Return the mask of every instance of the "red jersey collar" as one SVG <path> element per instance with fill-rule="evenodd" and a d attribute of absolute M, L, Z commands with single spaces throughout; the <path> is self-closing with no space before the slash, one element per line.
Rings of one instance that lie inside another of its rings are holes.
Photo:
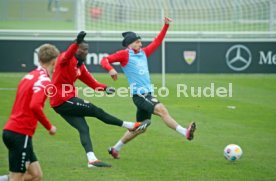
<path fill-rule="evenodd" d="M 50 75 L 48 71 L 46 71 L 48 70 L 42 67 L 43 66 L 38 66 L 38 68 L 36 69 L 44 71 L 49 78 L 50 76 Z"/>

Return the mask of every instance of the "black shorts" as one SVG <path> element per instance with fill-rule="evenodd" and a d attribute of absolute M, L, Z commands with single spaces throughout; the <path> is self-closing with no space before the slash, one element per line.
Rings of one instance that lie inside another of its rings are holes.
<path fill-rule="evenodd" d="M 4 143 L 8 149 L 9 163 L 9 171 L 12 172 L 16 172 L 25 173 L 26 171 L 26 162 L 30 162 L 31 163 L 37 161 L 37 158 L 33 150 L 32 139 L 32 137 L 14 132 L 12 131 L 4 130 L 3 133 L 2 137 Z"/>
<path fill-rule="evenodd" d="M 82 99 L 77 97 L 74 97 L 72 98 L 60 105 L 56 107 L 53 107 L 53 108 L 58 114 L 70 116 L 84 117 L 89 116 L 93 117 L 97 117 L 100 111 L 98 110 L 102 109 L 98 107 L 88 101 Z"/>
<path fill-rule="evenodd" d="M 72 125 L 72 120 L 73 122 L 78 117 L 82 120 L 87 116 L 91 117 L 95 117 L 103 122 L 107 124 L 119 126 L 123 126 L 123 121 L 109 114 L 99 107 L 96 106 L 88 101 L 82 99 L 77 97 L 74 97 L 60 105 L 52 108 L 59 114 L 68 122 Z"/>
<path fill-rule="evenodd" d="M 139 122 L 141 122 L 147 119 L 151 119 L 151 116 L 154 112 L 154 107 L 161 102 L 155 97 L 150 94 L 152 93 L 146 93 L 148 94 L 137 95 L 133 95 L 133 101 L 137 108 L 136 119 Z"/>

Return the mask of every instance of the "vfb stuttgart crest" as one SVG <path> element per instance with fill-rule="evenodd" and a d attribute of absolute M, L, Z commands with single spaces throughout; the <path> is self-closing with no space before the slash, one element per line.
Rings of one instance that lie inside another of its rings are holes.
<path fill-rule="evenodd" d="M 190 65 L 195 61 L 196 57 L 196 51 L 184 51 L 183 53 L 184 59 L 186 62 L 186 63 Z"/>

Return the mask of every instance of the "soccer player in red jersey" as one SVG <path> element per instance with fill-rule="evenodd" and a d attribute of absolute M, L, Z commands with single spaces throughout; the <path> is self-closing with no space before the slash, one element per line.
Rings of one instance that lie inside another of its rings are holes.
<path fill-rule="evenodd" d="M 42 171 L 33 148 L 32 139 L 36 129 L 38 121 L 47 129 L 50 135 L 54 135 L 56 132 L 56 127 L 52 125 L 44 114 L 43 109 L 47 94 L 46 88 L 51 82 L 49 77 L 54 68 L 56 58 L 59 54 L 58 49 L 54 46 L 49 44 L 45 44 L 40 47 L 38 54 L 40 66 L 22 78 L 18 86 L 16 97 L 10 117 L 4 127 L 2 136 L 4 143 L 8 149 L 9 157 L 9 181 L 37 180 L 40 180 L 42 176 Z"/>
<path fill-rule="evenodd" d="M 196 128 L 196 124 L 193 121 L 186 129 L 179 124 L 172 118 L 164 105 L 160 103 L 158 99 L 152 95 L 153 91 L 149 74 L 147 58 L 159 47 L 163 40 L 169 27 L 169 25 L 172 20 L 169 18 L 164 18 L 164 25 L 161 31 L 154 41 L 147 46 L 143 48 L 142 47 L 141 37 L 133 32 L 126 32 L 122 34 L 124 38 L 122 45 L 128 49 L 119 51 L 104 58 L 101 62 L 102 67 L 106 69 L 114 80 L 118 79 L 116 70 L 112 67 L 110 63 L 119 62 L 123 71 L 128 79 L 129 85 L 131 90 L 131 94 L 133 97 L 133 101 L 137 108 L 136 119 L 139 123 L 140 122 L 151 119 L 151 115 L 154 114 L 160 116 L 166 125 L 179 133 L 189 140 L 192 140 L 194 136 L 194 132 Z M 135 138 L 136 136 L 145 131 L 145 129 L 138 132 L 126 132 L 124 136 L 112 147 L 108 149 L 109 155 L 110 153 L 114 159 L 119 158 L 119 150 L 128 142 Z"/>
<path fill-rule="evenodd" d="M 78 35 L 75 42 L 70 45 L 69 48 L 58 57 L 53 75 L 53 83 L 57 90 L 56 94 L 51 97 L 50 103 L 54 110 L 58 113 L 73 127 L 79 132 L 80 140 L 83 147 L 86 153 L 88 161 L 88 167 L 111 167 L 111 165 L 98 160 L 93 151 L 88 125 L 84 116 L 95 117 L 105 123 L 126 128 L 132 131 L 136 131 L 140 129 L 143 129 L 149 125 L 148 121 L 136 123 L 123 121 L 107 113 L 102 109 L 89 102 L 77 97 L 76 93 L 76 89 L 74 85 L 75 81 L 78 79 L 85 83 L 88 86 L 98 91 L 104 91 L 108 94 L 112 94 L 115 90 L 112 88 L 95 80 L 89 72 L 84 64 L 84 62 L 88 53 L 88 43 L 83 39 L 87 34 L 82 30 Z"/>

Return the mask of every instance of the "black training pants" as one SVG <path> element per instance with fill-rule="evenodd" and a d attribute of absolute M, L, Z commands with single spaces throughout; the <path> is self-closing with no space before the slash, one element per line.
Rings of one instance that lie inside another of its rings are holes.
<path fill-rule="evenodd" d="M 84 100 L 77 97 L 75 97 L 70 99 L 61 105 L 53 108 L 58 113 L 72 126 L 79 131 L 80 139 L 82 145 L 87 153 L 88 152 L 93 151 L 92 143 L 90 137 L 89 128 L 86 121 L 84 117 L 87 116 L 91 117 L 95 117 L 107 124 L 113 125 L 122 126 L 123 122 L 123 121 L 107 113 L 102 109 L 96 106 L 89 102 Z"/>

